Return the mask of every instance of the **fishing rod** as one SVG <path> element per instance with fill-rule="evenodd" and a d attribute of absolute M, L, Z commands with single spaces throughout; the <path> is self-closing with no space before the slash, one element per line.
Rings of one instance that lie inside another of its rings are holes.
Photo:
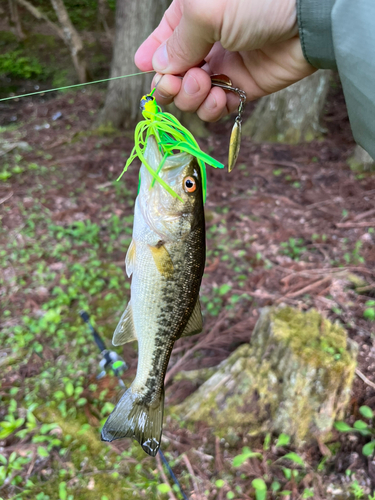
<path fill-rule="evenodd" d="M 112 369 L 118 380 L 120 387 L 126 389 L 126 387 L 121 377 L 122 373 L 128 369 L 128 366 L 123 358 L 114 351 L 111 351 L 107 349 L 103 340 L 99 334 L 92 325 L 89 318 L 89 314 L 83 310 L 79 313 L 82 319 L 88 326 L 91 332 L 95 343 L 99 349 L 103 359 L 101 360 L 99 364 L 101 371 L 97 376 L 97 380 L 105 376 L 107 369 Z M 188 500 L 188 498 L 184 492 L 180 483 L 174 473 L 167 459 L 161 449 L 159 448 L 158 452 L 162 461 L 166 467 L 172 479 L 177 486 L 184 500 Z"/>

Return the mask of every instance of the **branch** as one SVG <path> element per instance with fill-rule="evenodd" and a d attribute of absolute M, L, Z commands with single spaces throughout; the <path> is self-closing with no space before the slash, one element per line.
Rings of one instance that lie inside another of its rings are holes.
<path fill-rule="evenodd" d="M 33 5 L 27 0 L 16 0 L 18 4 L 22 6 L 28 10 L 31 14 L 39 20 L 44 20 L 56 33 L 61 39 L 65 41 L 64 38 L 63 31 L 54 23 L 49 19 L 47 15 L 41 12 Z"/>
<path fill-rule="evenodd" d="M 358 377 L 362 379 L 365 383 L 374 389 L 375 389 L 375 383 L 370 380 L 357 368 L 356 368 L 355 372 Z"/>

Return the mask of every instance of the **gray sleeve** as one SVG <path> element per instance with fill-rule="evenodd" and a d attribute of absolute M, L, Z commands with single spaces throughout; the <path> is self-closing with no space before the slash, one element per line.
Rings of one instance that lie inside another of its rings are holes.
<path fill-rule="evenodd" d="M 375 0 L 297 0 L 299 32 L 304 55 L 307 61 L 317 68 L 337 68 L 341 79 L 353 134 L 356 141 L 375 159 Z"/>

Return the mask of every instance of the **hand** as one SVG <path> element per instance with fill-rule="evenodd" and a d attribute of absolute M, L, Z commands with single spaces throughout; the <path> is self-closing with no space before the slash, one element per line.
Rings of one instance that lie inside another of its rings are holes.
<path fill-rule="evenodd" d="M 296 0 L 173 0 L 159 25 L 140 47 L 135 56 L 135 63 L 141 71 L 154 70 L 160 74 L 155 75 L 153 86 L 160 80 L 161 74 L 165 75 L 158 86 L 156 92 L 157 101 L 163 105 L 173 101 L 183 111 L 196 112 L 201 119 L 207 121 L 215 121 L 238 107 L 238 97 L 217 87 L 211 88 L 210 74 L 225 74 L 230 77 L 234 85 L 246 91 L 248 100 L 253 100 L 286 87 L 313 73 L 315 69 L 304 58 L 298 34 L 296 11 Z M 183 80 L 175 75 L 183 74 Z"/>

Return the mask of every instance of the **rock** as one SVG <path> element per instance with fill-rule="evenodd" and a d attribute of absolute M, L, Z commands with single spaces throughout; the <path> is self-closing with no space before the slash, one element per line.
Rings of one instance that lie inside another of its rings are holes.
<path fill-rule="evenodd" d="M 361 146 L 357 145 L 354 150 L 353 154 L 347 161 L 351 169 L 355 172 L 368 172 L 375 171 L 375 161 Z"/>
<path fill-rule="evenodd" d="M 286 433 L 290 435 L 294 444 L 298 447 L 315 438 L 322 440 L 328 435 L 336 418 L 341 418 L 349 397 L 356 364 L 357 345 L 348 338 L 344 328 L 327 320 L 314 310 L 304 313 L 289 307 L 282 306 L 277 308 L 266 308 L 262 310 L 251 339 L 251 343 L 240 346 L 229 358 L 220 364 L 215 374 L 175 410 L 187 421 L 203 421 L 214 428 L 216 434 L 222 437 L 234 432 L 246 432 L 253 436 L 265 432 Z"/>

